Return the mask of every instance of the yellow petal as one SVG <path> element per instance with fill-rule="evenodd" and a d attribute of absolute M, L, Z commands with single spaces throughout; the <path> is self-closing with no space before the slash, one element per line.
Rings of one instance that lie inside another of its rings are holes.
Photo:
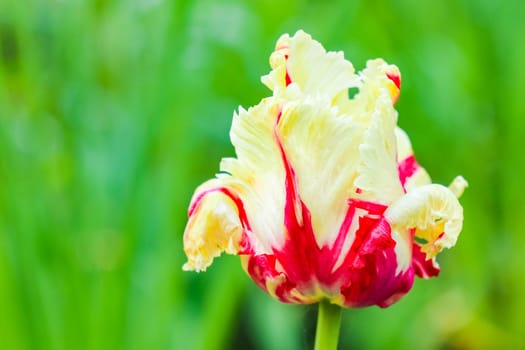
<path fill-rule="evenodd" d="M 415 237 L 423 241 L 421 245 L 422 252 L 426 253 L 426 258 L 431 259 L 444 248 L 449 248 L 455 245 L 458 236 L 462 228 L 463 216 L 463 210 L 454 193 L 446 187 L 436 184 L 431 184 L 416 188 L 399 199 L 388 208 L 385 212 L 385 216 L 387 220 L 392 226 L 392 230 L 397 232 L 401 236 L 407 236 L 410 229 L 415 228 Z M 465 181 L 462 185 L 466 185 Z"/>
<path fill-rule="evenodd" d="M 206 193 L 202 189 L 196 191 L 196 196 L 202 194 L 202 198 L 194 198 L 194 207 L 191 214 L 184 233 L 184 249 L 189 261 L 183 267 L 184 270 L 205 271 L 207 267 L 211 264 L 214 258 L 219 256 L 223 252 L 234 254 L 238 253 L 242 232 L 242 226 L 239 218 L 239 214 L 235 203 L 229 196 L 218 190 Z M 209 184 L 204 185 L 206 188 Z"/>

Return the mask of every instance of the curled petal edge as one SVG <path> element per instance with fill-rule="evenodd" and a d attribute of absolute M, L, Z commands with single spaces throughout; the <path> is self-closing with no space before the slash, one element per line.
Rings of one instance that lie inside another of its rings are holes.
<path fill-rule="evenodd" d="M 243 230 L 238 211 L 234 200 L 226 193 L 219 189 L 201 193 L 197 193 L 192 202 L 190 213 L 190 217 L 184 233 L 184 250 L 189 260 L 183 265 L 183 270 L 187 271 L 192 270 L 199 272 L 204 271 L 210 266 L 214 258 L 220 256 L 223 251 L 229 254 L 235 254 L 239 253 Z"/>
<path fill-rule="evenodd" d="M 385 217 L 395 231 L 408 234 L 413 231 L 422 253 L 426 253 L 426 261 L 434 258 L 442 249 L 454 246 L 462 228 L 463 218 L 463 209 L 456 196 L 461 194 L 467 183 L 462 177 L 458 177 L 452 182 L 451 189 L 437 184 L 424 185 L 409 192 L 392 204 L 385 212 Z"/>

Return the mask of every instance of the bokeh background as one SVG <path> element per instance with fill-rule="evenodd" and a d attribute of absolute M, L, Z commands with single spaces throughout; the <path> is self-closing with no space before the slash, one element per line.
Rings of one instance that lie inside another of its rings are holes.
<path fill-rule="evenodd" d="M 376 307 L 344 311 L 340 349 L 525 349 L 525 205 L 524 197 L 525 105 L 525 2 L 520 0 L 438 1 L 281 1 L 81 0 L 0 0 L 0 349 L 308 349 L 312 346 L 316 307 L 280 304 L 263 293 L 245 276 L 236 257 L 222 256 L 205 274 L 183 273 L 182 233 L 186 222 L 186 209 L 195 186 L 217 173 L 220 157 L 235 155 L 227 136 L 233 112 L 239 105 L 249 107 L 270 93 L 258 80 L 269 71 L 268 58 L 279 35 L 302 28 L 330 50 L 341 50 L 361 70 L 368 58 L 382 57 L 400 67 L 404 79 L 398 107 L 400 124 L 411 136 L 418 158 L 437 183 L 448 184 L 457 173 L 465 176 L 471 184 L 462 199 L 465 211 L 464 230 L 456 247 L 440 255 L 441 277 L 427 281 L 417 280 L 412 292 L 396 305 L 383 310 Z"/>

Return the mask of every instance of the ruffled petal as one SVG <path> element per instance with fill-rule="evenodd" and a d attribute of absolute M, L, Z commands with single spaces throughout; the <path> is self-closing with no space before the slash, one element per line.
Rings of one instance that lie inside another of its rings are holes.
<path fill-rule="evenodd" d="M 343 90 L 356 86 L 358 78 L 354 73 L 354 68 L 350 62 L 345 60 L 342 52 L 327 52 L 320 43 L 312 39 L 311 36 L 300 30 L 292 38 L 287 34 L 283 35 L 277 42 L 275 50 L 270 57 L 270 63 L 273 70 L 267 75 L 262 78 L 262 82 L 274 92 L 274 96 L 283 95 L 287 87 L 291 85 L 291 89 L 298 89 L 302 95 L 319 96 L 324 96 L 331 99 Z"/>
<path fill-rule="evenodd" d="M 388 64 L 382 59 L 375 59 L 367 61 L 366 69 L 362 71 L 363 80 L 367 83 L 370 88 L 386 89 L 393 105 L 395 104 L 400 95 L 401 79 L 400 71 L 397 66 Z"/>
<path fill-rule="evenodd" d="M 358 176 L 355 182 L 356 187 L 359 189 L 359 197 L 363 199 L 388 205 L 403 194 L 403 188 L 398 176 L 398 167 L 396 154 L 397 150 L 395 131 L 397 115 L 388 96 L 383 95 L 376 98 L 377 103 L 371 115 L 370 125 L 364 134 L 363 142 L 359 147 L 361 162 L 358 169 Z"/>
<path fill-rule="evenodd" d="M 411 269 L 399 272 L 395 247 L 397 243 L 392 239 L 390 226 L 384 218 L 379 219 L 372 216 L 364 216 L 359 218 L 359 228 L 351 248 L 341 268 L 346 270 L 345 282 L 341 285 L 341 293 L 344 298 L 342 305 L 346 307 L 362 307 L 372 305 L 378 305 L 385 308 L 398 300 L 412 288 L 414 274 Z"/>
<path fill-rule="evenodd" d="M 414 233 L 416 240 L 420 242 L 421 251 L 426 254 L 426 260 L 431 259 L 444 248 L 450 248 L 455 244 L 462 227 L 463 217 L 463 210 L 454 193 L 449 189 L 441 185 L 432 184 L 419 187 L 408 193 L 399 199 L 386 210 L 385 216 L 395 231 L 399 232 L 400 236 L 408 236 L 410 230 L 416 228 Z M 458 186 L 457 190 L 462 186 L 466 186 L 466 182 L 461 180 L 456 180 L 454 183 Z"/>
<path fill-rule="evenodd" d="M 467 183 L 459 176 L 448 188 L 432 184 L 426 171 L 416 162 L 408 136 L 397 125 L 397 113 L 394 108 L 400 92 L 401 78 L 398 68 L 379 59 L 368 61 L 365 69 L 357 75 L 342 53 L 328 52 L 308 35 L 300 30 L 292 37 L 285 35 L 280 38 L 270 59 L 272 71 L 261 80 L 273 91 L 273 96 L 262 100 L 260 104 L 247 110 L 241 109 L 234 115 L 230 134 L 237 158 L 223 158 L 218 175 L 197 189 L 190 206 L 189 219 L 184 236 L 184 245 L 188 260 L 183 269 L 203 271 L 223 252 L 240 255 L 244 269 L 262 289 L 283 302 L 312 303 L 325 299 L 344 307 L 358 307 L 371 305 L 390 306 L 409 291 L 415 275 L 425 278 L 437 275 L 440 270 L 434 256 L 444 248 L 454 245 L 462 225 L 463 213 L 457 200 Z M 350 99 L 348 88 L 358 88 L 358 93 Z"/>
<path fill-rule="evenodd" d="M 399 96 L 400 90 L 400 75 L 398 68 L 394 65 L 390 65 L 381 59 L 368 60 L 365 69 L 359 73 L 358 81 L 354 86 L 358 88 L 358 92 L 353 98 L 349 99 L 347 92 L 341 93 L 334 99 L 334 105 L 338 106 L 342 113 L 356 115 L 358 121 L 362 119 L 364 122 L 368 122 L 371 111 L 375 110 L 378 102 L 377 99 L 385 97 L 393 107 Z M 394 120 L 397 122 L 397 113 Z"/>
<path fill-rule="evenodd" d="M 272 252 L 272 247 L 282 245 L 284 240 L 283 231 L 285 192 L 285 172 L 279 146 L 275 134 L 275 126 L 281 114 L 280 106 L 277 99 L 272 98 L 266 98 L 258 105 L 247 110 L 240 108 L 239 113 L 234 115 L 230 135 L 238 158 L 226 158 L 222 160 L 221 165 L 222 176 L 228 179 L 228 184 L 243 201 L 246 212 L 251 225 L 251 229 L 246 234 L 252 250 L 258 254 L 268 253 Z"/>
<path fill-rule="evenodd" d="M 205 271 L 207 267 L 211 264 L 214 258 L 220 256 L 222 252 L 233 254 L 237 254 L 239 250 L 243 230 L 238 208 L 234 200 L 227 190 L 208 184 L 204 184 L 201 188 L 197 190 L 192 202 L 190 209 L 190 216 L 184 234 L 184 249 L 189 261 L 183 267 L 184 270 Z"/>

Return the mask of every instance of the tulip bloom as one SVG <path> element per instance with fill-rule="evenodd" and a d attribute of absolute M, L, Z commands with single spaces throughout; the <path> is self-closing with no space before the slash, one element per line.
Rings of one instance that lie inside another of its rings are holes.
<path fill-rule="evenodd" d="M 457 177 L 448 188 L 431 182 L 427 172 L 416 162 L 408 136 L 397 125 L 397 114 L 394 105 L 399 96 L 401 81 L 399 69 L 379 59 L 368 61 L 365 69 L 358 74 L 340 52 L 328 52 L 308 35 L 300 30 L 292 37 L 283 34 L 269 60 L 273 71 L 261 79 L 274 93 L 246 111 L 242 107 L 234 115 L 230 134 L 237 158 L 223 158 L 217 176 L 198 187 L 191 201 L 188 221 L 184 235 L 184 248 L 188 258 L 184 270 L 204 271 L 221 252 L 240 255 L 243 267 L 259 287 L 281 301 L 292 303 L 314 303 L 324 300 L 343 307 L 388 306 L 397 301 L 411 289 L 415 275 L 424 278 L 438 275 L 440 269 L 434 257 L 442 250 L 454 245 L 462 227 L 463 211 L 457 199 L 467 184 L 463 177 Z M 355 96 L 349 98 L 348 89 L 359 89 Z"/>

